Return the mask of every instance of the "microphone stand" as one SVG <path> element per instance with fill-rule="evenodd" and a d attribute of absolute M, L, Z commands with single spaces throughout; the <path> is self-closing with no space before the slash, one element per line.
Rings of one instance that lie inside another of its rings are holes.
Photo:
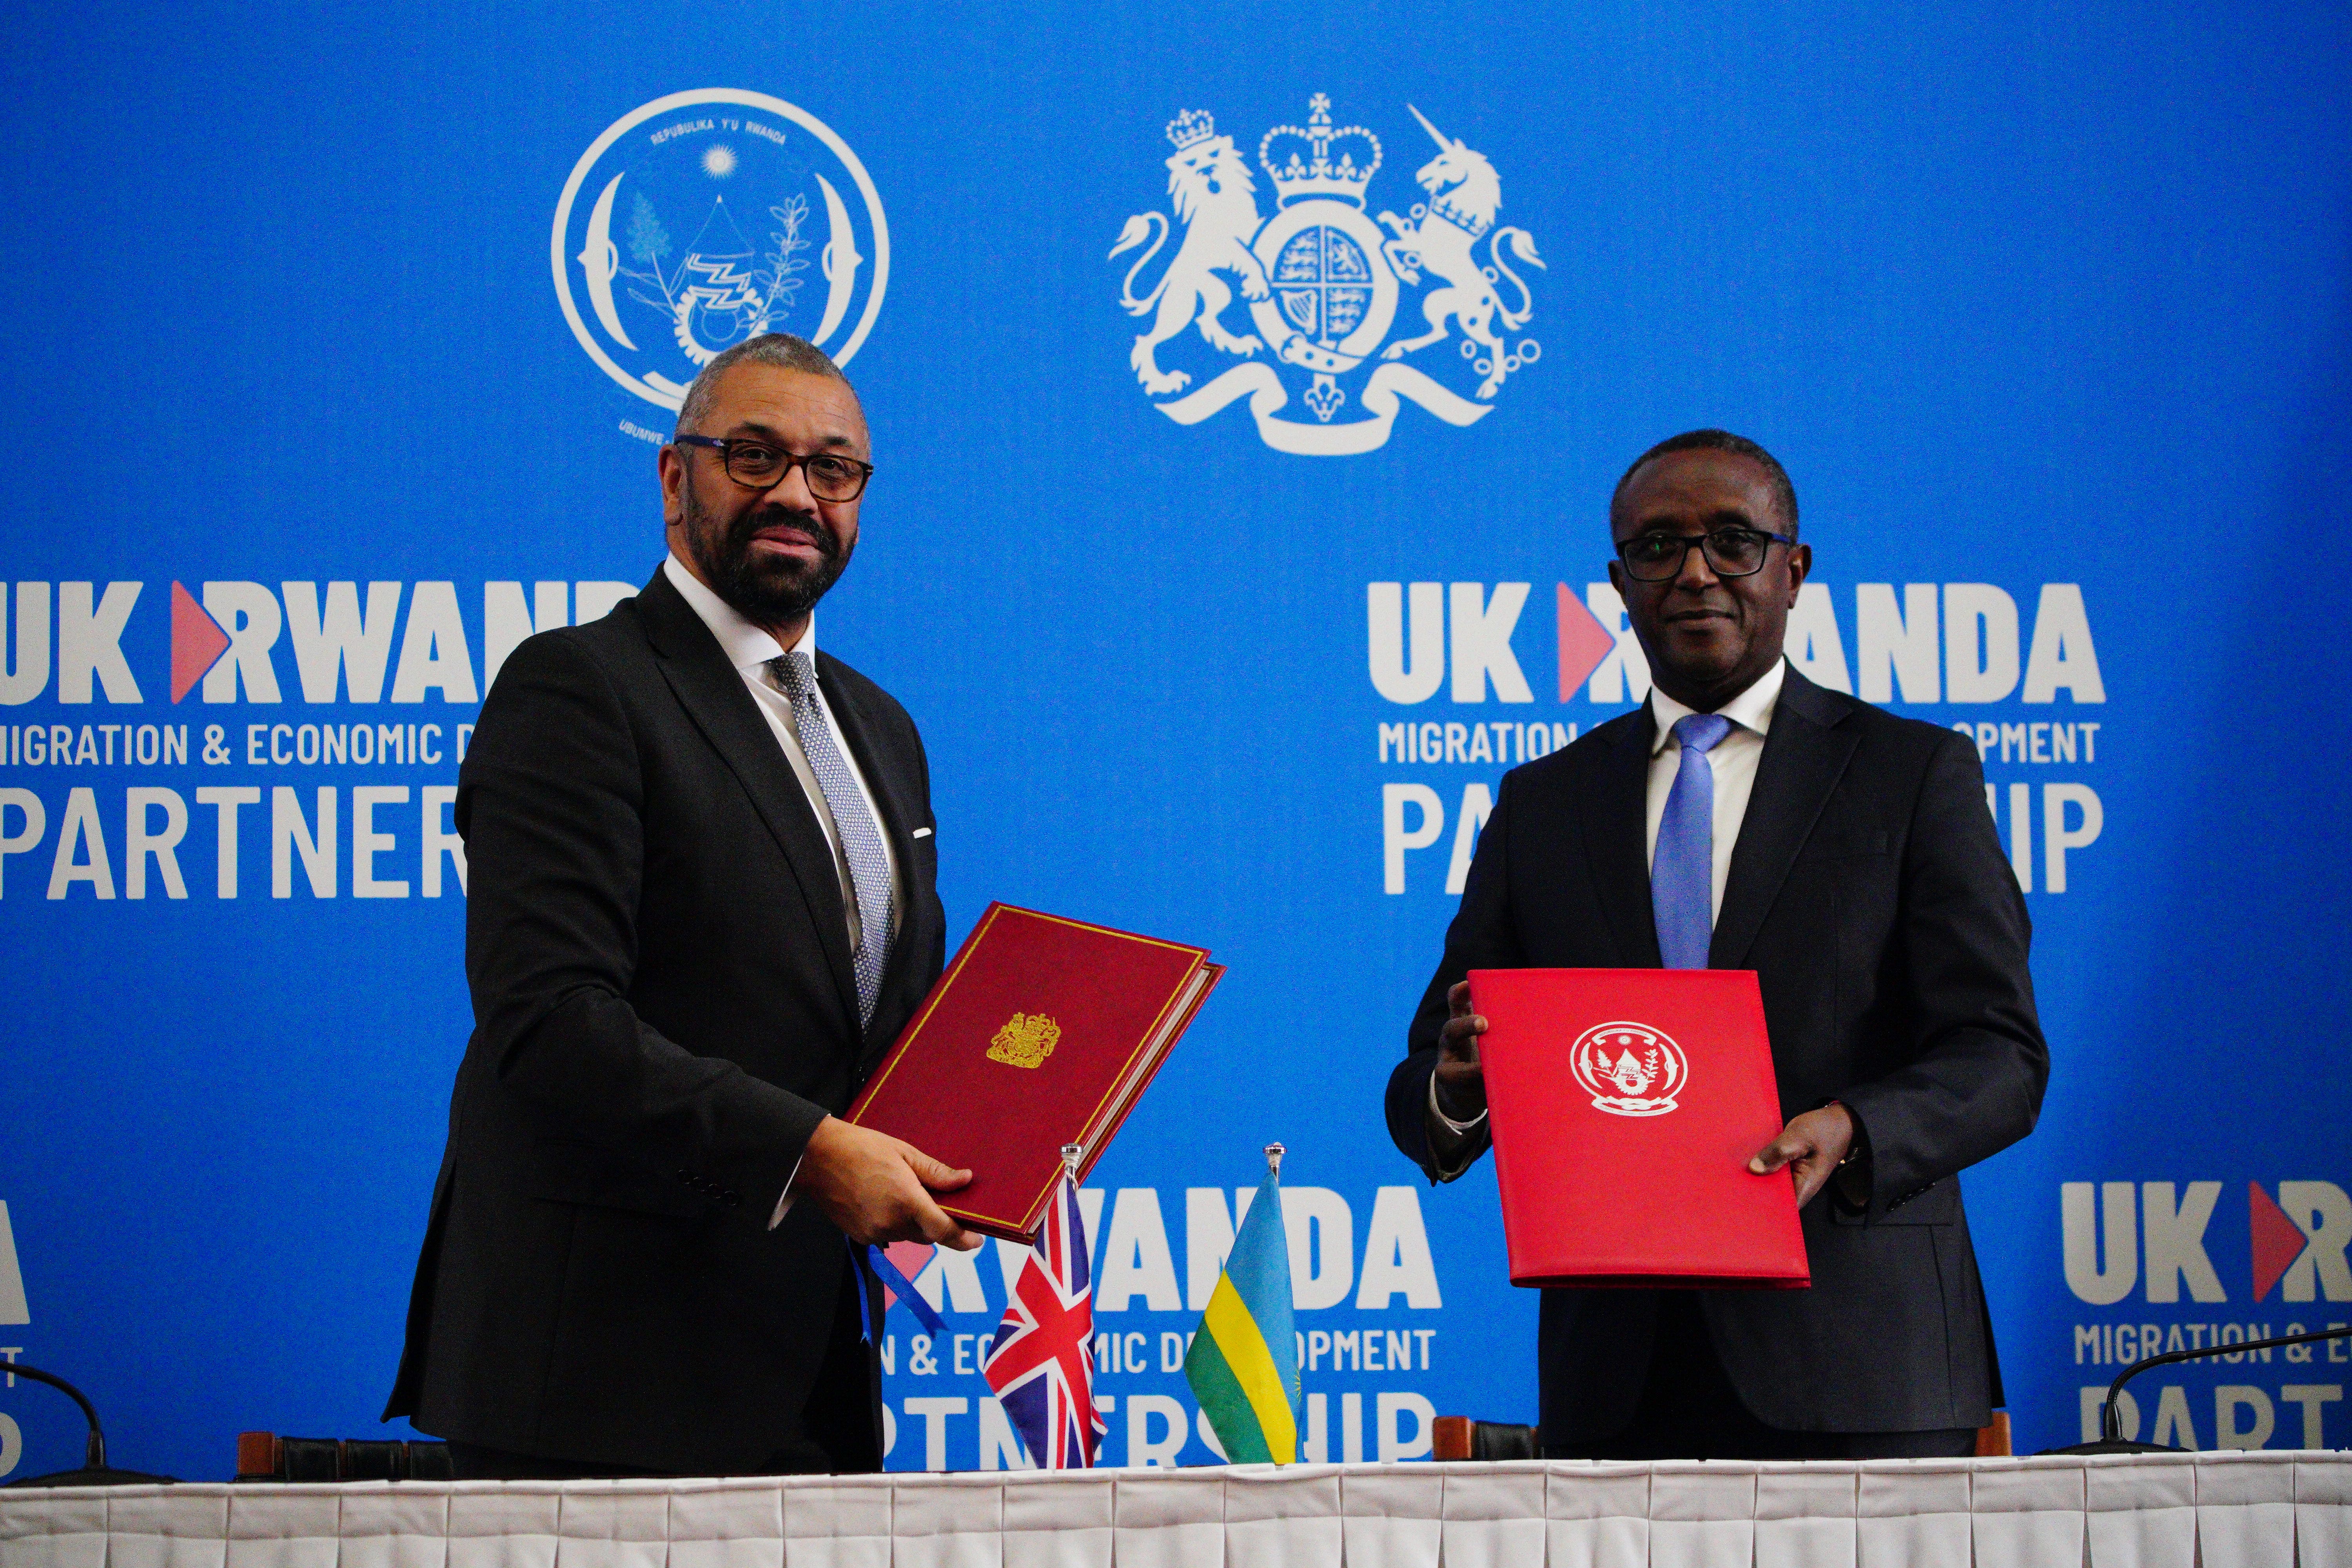
<path fill-rule="evenodd" d="M 2111 1384 L 2102 1408 L 2100 1440 L 2042 1451 L 2045 1455 L 2144 1454 L 2188 1452 L 2174 1446 L 2133 1441 L 2122 1438 L 2117 1401 L 2126 1383 L 2141 1373 L 2157 1366 L 2209 1357 L 2326 1341 L 2352 1338 L 2352 1326 L 2162 1353 L 2142 1358 L 2120 1373 Z"/>
<path fill-rule="evenodd" d="M 5 1483 L 10 1488 L 89 1487 L 174 1482 L 174 1478 L 111 1468 L 108 1466 L 104 1439 L 96 1411 L 89 1398 L 60 1376 L 16 1362 L 0 1367 L 0 1373 L 49 1384 L 67 1394 L 81 1409 L 89 1426 L 84 1467 L 77 1470 L 57 1472 Z"/>

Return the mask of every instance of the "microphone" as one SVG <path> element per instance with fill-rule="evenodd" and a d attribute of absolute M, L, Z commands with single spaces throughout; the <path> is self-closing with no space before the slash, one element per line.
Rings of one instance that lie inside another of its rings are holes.
<path fill-rule="evenodd" d="M 2100 1440 L 2042 1451 L 2043 1455 L 2142 1454 L 2188 1452 L 2174 1446 L 2132 1441 L 2121 1437 L 2117 1401 L 2126 1383 L 2142 1372 L 2157 1366 L 2213 1356 L 2352 1337 L 2352 1326 L 2161 1353 L 2142 1358 L 2120 1373 L 2111 1384 L 2102 1408 Z"/>
<path fill-rule="evenodd" d="M 55 1386 L 73 1399 L 81 1409 L 89 1426 L 84 1468 L 20 1479 L 5 1484 L 14 1488 L 82 1487 L 175 1482 L 175 1478 L 111 1468 L 108 1465 L 103 1434 L 93 1405 L 81 1392 L 59 1376 L 20 1363 L 0 1365 L 0 1372 Z"/>

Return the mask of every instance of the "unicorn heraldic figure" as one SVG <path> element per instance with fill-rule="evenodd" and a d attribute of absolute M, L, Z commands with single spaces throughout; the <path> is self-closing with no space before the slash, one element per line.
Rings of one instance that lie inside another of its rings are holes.
<path fill-rule="evenodd" d="M 1387 261 L 1403 281 L 1418 284 L 1423 266 L 1449 285 L 1428 292 L 1421 304 L 1429 331 L 1388 344 L 1380 357 L 1391 361 L 1445 339 L 1449 318 L 1458 322 L 1465 339 L 1485 352 L 1477 367 L 1484 376 L 1475 396 L 1492 400 L 1514 363 L 1495 324 L 1514 331 L 1532 319 L 1530 292 L 1502 255 L 1505 248 L 1518 261 L 1542 268 L 1531 235 L 1516 226 L 1493 227 L 1501 203 L 1498 176 L 1486 155 L 1444 135 L 1417 108 L 1407 107 L 1437 143 L 1440 154 L 1415 173 L 1416 182 L 1431 195 L 1427 207 L 1415 207 L 1413 222 L 1384 211 L 1378 216 L 1397 237 L 1381 245 Z M 1520 309 L 1507 308 L 1496 285 L 1506 276 L 1521 296 Z M 1481 266 L 1475 249 L 1480 238 L 1487 239 L 1489 265 Z"/>

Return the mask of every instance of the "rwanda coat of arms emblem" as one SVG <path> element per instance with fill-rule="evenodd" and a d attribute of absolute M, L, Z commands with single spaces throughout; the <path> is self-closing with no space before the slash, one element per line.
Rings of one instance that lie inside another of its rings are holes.
<path fill-rule="evenodd" d="M 1595 1109 L 1616 1115 L 1644 1117 L 1665 1114 L 1678 1108 L 1677 1095 L 1685 1087 L 1689 1068 L 1683 1047 L 1662 1031 L 1639 1023 L 1618 1021 L 1594 1026 L 1577 1039 L 1570 1050 L 1570 1067 L 1580 1084 L 1590 1093 Z"/>

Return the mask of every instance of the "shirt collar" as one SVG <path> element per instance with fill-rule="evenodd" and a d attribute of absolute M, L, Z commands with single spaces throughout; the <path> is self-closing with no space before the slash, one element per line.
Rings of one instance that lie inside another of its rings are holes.
<path fill-rule="evenodd" d="M 1785 658 L 1778 661 L 1745 690 L 1716 710 L 1722 716 L 1760 737 L 1768 733 L 1774 707 L 1784 684 L 1787 664 Z M 1649 697 L 1654 726 L 1651 750 L 1654 756 L 1662 751 L 1671 737 L 1675 723 L 1695 712 L 1654 686 Z"/>
<path fill-rule="evenodd" d="M 750 671 L 789 651 L 803 651 L 814 660 L 817 648 L 813 611 L 805 630 L 791 650 L 782 647 L 770 633 L 750 622 L 696 577 L 673 552 L 664 561 L 664 574 L 713 635 L 732 665 L 740 671 Z"/>

